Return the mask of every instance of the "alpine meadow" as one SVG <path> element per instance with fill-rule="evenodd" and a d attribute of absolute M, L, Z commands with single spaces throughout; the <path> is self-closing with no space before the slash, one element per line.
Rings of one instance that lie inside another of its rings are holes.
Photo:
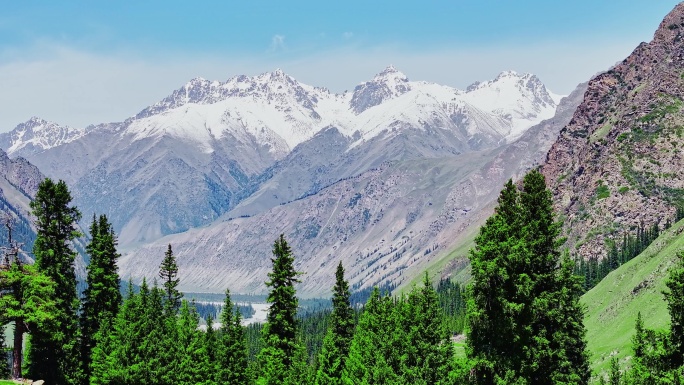
<path fill-rule="evenodd" d="M 672 385 L 684 383 L 684 2 L 522 2 L 327 3 L 294 0 L 280 3 L 155 2 L 5 4 L 0 22 L 0 214 L 0 384 L 51 385 L 509 385 Z M 195 74 L 231 77 L 210 81 Z"/>

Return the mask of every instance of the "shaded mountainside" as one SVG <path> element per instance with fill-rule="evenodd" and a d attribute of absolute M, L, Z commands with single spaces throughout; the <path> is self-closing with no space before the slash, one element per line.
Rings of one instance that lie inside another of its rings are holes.
<path fill-rule="evenodd" d="M 13 222 L 13 239 L 23 244 L 22 249 L 26 251 L 31 250 L 35 236 L 35 232 L 31 224 L 29 203 L 36 193 L 39 183 L 45 178 L 38 169 L 23 158 L 10 159 L 4 151 L 0 150 L 0 209 L 2 216 L 9 215 Z M 3 224 L 0 228 L 0 246 L 8 246 L 8 235 L 7 230 Z"/>
<path fill-rule="evenodd" d="M 224 219 L 209 226 L 165 237 L 142 247 L 126 250 L 121 261 L 122 277 L 138 279 L 155 275 L 167 243 L 173 245 L 186 290 L 220 291 L 228 287 L 237 292 L 263 292 L 266 275 L 270 268 L 271 242 L 281 233 L 285 233 L 296 254 L 297 270 L 305 272 L 297 292 L 309 296 L 328 295 L 337 263 L 342 259 L 354 289 L 389 283 L 398 285 L 408 282 L 427 268 L 436 265 L 443 266 L 451 248 L 468 240 L 469 230 L 481 224 L 490 214 L 501 186 L 511 177 L 515 178 L 541 162 L 562 127 L 567 124 L 584 91 L 581 87 L 560 102 L 556 116 L 531 128 L 512 144 L 488 150 L 458 154 L 433 153 L 429 156 L 414 155 L 408 159 L 379 163 L 372 169 L 320 188 L 316 193 L 297 198 L 296 194 L 290 194 L 292 201 L 276 205 L 278 198 L 272 198 L 271 207 L 260 213 L 252 213 L 266 206 L 264 197 L 296 190 L 302 191 L 316 184 L 307 178 L 297 182 L 296 175 L 281 179 L 276 176 L 298 167 L 304 168 L 329 161 L 325 151 L 306 150 L 301 144 L 293 153 L 306 152 L 291 159 L 292 164 L 274 171 L 275 176 L 263 185 L 261 190 L 227 213 Z M 343 136 L 334 128 L 319 134 L 333 137 L 340 147 L 346 145 Z M 391 148 L 401 142 L 394 139 L 374 148 Z M 448 264 L 449 273 L 465 264 Z M 263 193 L 268 183 L 274 183 L 270 194 Z"/>
<path fill-rule="evenodd" d="M 672 220 L 677 207 L 684 207 L 684 154 L 682 150 L 684 130 L 684 115 L 682 111 L 684 96 L 684 4 L 679 4 L 661 23 L 651 42 L 639 45 L 629 57 L 605 73 L 598 75 L 590 81 L 582 103 L 549 152 L 543 170 L 554 197 L 556 207 L 563 217 L 571 251 L 585 257 L 600 257 L 606 254 L 606 239 L 619 240 L 626 233 L 635 234 L 638 226 L 659 223 L 662 228 L 668 220 Z"/>

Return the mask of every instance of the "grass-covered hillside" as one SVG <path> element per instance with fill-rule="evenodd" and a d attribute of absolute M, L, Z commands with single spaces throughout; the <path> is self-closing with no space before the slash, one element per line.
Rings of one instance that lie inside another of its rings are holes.
<path fill-rule="evenodd" d="M 684 249 L 684 221 L 680 221 L 658 238 L 641 254 L 612 272 L 597 285 L 582 297 L 582 301 L 587 307 L 585 322 L 587 333 L 588 346 L 591 356 L 592 368 L 597 375 L 609 368 L 611 355 L 615 354 L 620 359 L 621 367 L 625 367 L 632 355 L 631 344 L 637 313 L 641 312 L 645 327 L 652 329 L 665 329 L 669 323 L 669 316 L 663 294 L 669 269 L 676 260 L 678 252 Z"/>

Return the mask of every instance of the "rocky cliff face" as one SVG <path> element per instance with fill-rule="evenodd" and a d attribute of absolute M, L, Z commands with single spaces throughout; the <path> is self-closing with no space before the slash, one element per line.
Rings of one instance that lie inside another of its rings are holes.
<path fill-rule="evenodd" d="M 585 257 L 605 255 L 605 241 L 610 238 L 621 238 L 624 233 L 634 232 L 637 226 L 658 223 L 662 226 L 668 219 L 672 219 L 676 207 L 684 207 L 684 154 L 682 150 L 684 125 L 684 4 L 679 4 L 661 23 L 651 42 L 639 45 L 630 56 L 613 68 L 590 81 L 582 103 L 575 112 L 571 122 L 563 130 L 548 154 L 543 171 L 554 194 L 555 204 L 565 222 L 565 229 L 571 250 Z"/>

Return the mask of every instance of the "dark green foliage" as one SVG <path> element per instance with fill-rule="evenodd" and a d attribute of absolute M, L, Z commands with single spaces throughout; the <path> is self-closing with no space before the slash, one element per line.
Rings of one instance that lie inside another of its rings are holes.
<path fill-rule="evenodd" d="M 93 384 L 141 384 L 145 383 L 166 384 L 176 384 L 178 372 L 170 369 L 179 366 L 174 361 L 180 358 L 180 349 L 189 346 L 180 344 L 179 337 L 175 333 L 175 317 L 167 317 L 162 303 L 163 291 L 156 287 L 150 289 L 144 280 L 139 293 L 135 294 L 131 290 L 113 322 L 106 318 L 95 338 L 97 343 L 92 352 L 92 374 L 89 381 Z"/>
<path fill-rule="evenodd" d="M 343 373 L 343 384 L 380 384 L 384 383 L 421 384 L 436 384 L 449 383 L 453 365 L 453 352 L 448 333 L 442 319 L 437 294 L 427 277 L 421 289 L 414 288 L 409 295 L 394 300 L 387 296 L 381 296 L 377 288 L 372 294 L 360 318 L 358 327 L 353 338 Z"/>
<path fill-rule="evenodd" d="M 675 220 L 675 222 L 677 222 L 682 219 L 684 219 L 684 207 L 681 206 L 681 204 L 676 207 Z"/>
<path fill-rule="evenodd" d="M 15 255 L 8 265 L 0 266 L 0 334 L 4 337 L 4 325 L 11 322 L 14 326 L 12 346 L 12 378 L 21 378 L 23 334 L 41 330 L 47 332 L 54 330 L 55 304 L 54 298 L 56 289 L 54 282 L 39 272 L 35 266 L 21 263 Z M 6 365 L 6 355 L 0 364 Z M 4 347 L 4 343 L 0 347 Z"/>
<path fill-rule="evenodd" d="M 450 333 L 454 335 L 462 333 L 465 325 L 466 311 L 466 302 L 464 296 L 465 292 L 460 285 L 447 279 L 442 279 L 439 282 L 436 290 L 439 298 L 440 307 L 442 311 L 446 328 Z"/>
<path fill-rule="evenodd" d="M 601 183 L 596 189 L 596 198 L 600 200 L 600 199 L 604 199 L 609 197 L 610 196 L 610 192 L 609 188 L 605 185 Z"/>
<path fill-rule="evenodd" d="M 0 318 L 0 378 L 10 378 L 10 368 L 8 364 L 9 360 L 10 350 L 6 346 L 5 338 L 5 334 L 3 328 L 3 326 L 6 322 Z"/>
<path fill-rule="evenodd" d="M 80 218 L 80 213 L 77 208 L 70 206 L 72 199 L 65 182 L 61 181 L 55 183 L 47 177 L 39 186 L 35 199 L 30 205 L 35 221 L 37 235 L 33 248 L 37 269 L 55 283 L 58 289 L 55 294 L 54 330 L 50 332 L 40 329 L 32 333 L 28 373 L 31 378 L 41 379 L 50 384 L 74 384 L 79 382 L 78 325 L 77 312 L 79 305 L 76 289 L 76 281 L 74 269 L 74 261 L 76 254 L 69 245 L 79 234 L 76 228 L 76 223 Z"/>
<path fill-rule="evenodd" d="M 330 325 L 327 333 L 324 339 L 321 351 L 318 357 L 318 368 L 315 381 L 316 385 L 323 385 L 328 384 L 333 385 L 340 384 L 342 373 L 349 350 L 354 331 L 354 312 L 350 303 L 350 297 L 351 295 L 347 281 L 344 278 L 344 269 L 340 261 L 336 271 L 336 281 L 333 291 L 332 304 L 333 302 L 333 310 L 330 316 Z"/>
<path fill-rule="evenodd" d="M 83 296 L 80 318 L 81 334 L 81 352 L 82 368 L 86 382 L 90 375 L 91 352 L 94 345 L 93 338 L 107 318 L 112 319 L 116 316 L 122 299 L 120 291 L 120 281 L 118 273 L 117 260 L 120 256 L 116 249 L 117 241 L 114 231 L 106 216 L 102 214 L 97 221 L 94 215 L 90 229 L 91 241 L 85 248 L 90 257 L 90 261 L 87 267 L 86 289 Z"/>
<path fill-rule="evenodd" d="M 304 345 L 310 362 L 316 361 L 322 349 L 325 337 L 328 332 L 331 320 L 332 310 L 326 307 L 316 310 L 298 311 L 298 338 Z"/>
<path fill-rule="evenodd" d="M 221 327 L 218 337 L 217 360 L 218 363 L 217 376 L 218 383 L 232 384 L 246 384 L 249 382 L 248 367 L 248 353 L 246 343 L 245 331 L 241 324 L 241 312 L 235 309 L 230 297 L 230 293 L 227 289 L 223 310 L 220 317 Z"/>
<path fill-rule="evenodd" d="M 195 309 L 185 300 L 182 300 L 175 338 L 179 350 L 175 357 L 175 367 L 174 380 L 170 383 L 179 384 L 199 384 L 208 379 L 211 379 L 206 371 L 207 367 L 208 357 L 202 336 L 202 332 L 198 330 L 199 322 L 199 317 Z"/>
<path fill-rule="evenodd" d="M 617 357 L 613 356 L 611 359 L 609 377 L 608 384 L 613 385 L 620 385 L 622 377 Z"/>
<path fill-rule="evenodd" d="M 671 268 L 666 284 L 668 291 L 664 293 L 667 304 L 671 322 L 670 325 L 671 361 L 673 367 L 681 367 L 684 363 L 684 254 L 681 254 L 677 265 Z"/>
<path fill-rule="evenodd" d="M 173 253 L 171 245 L 169 244 L 163 260 L 160 266 L 159 276 L 162 281 L 162 286 L 165 292 L 165 301 L 167 309 L 170 314 L 174 314 L 180 309 L 182 294 L 177 288 L 181 279 L 178 278 L 178 268 L 175 257 Z"/>
<path fill-rule="evenodd" d="M 586 260 L 582 258 L 578 258 L 577 265 L 574 273 L 585 278 L 583 286 L 586 292 L 595 286 L 613 270 L 637 256 L 647 248 L 660 234 L 660 229 L 657 222 L 650 227 L 646 228 L 643 224 L 636 228 L 636 234 L 624 234 L 619 248 L 614 240 L 609 239 L 606 241 L 607 249 L 607 257 L 600 260 L 595 256 Z M 669 219 L 666 223 L 665 229 L 669 228 Z"/>
<path fill-rule="evenodd" d="M 482 384 L 509 383 L 560 383 L 587 384 L 590 377 L 583 322 L 583 309 L 579 303 L 582 282 L 573 274 L 574 264 L 567 258 L 561 259 L 559 248 L 565 240 L 559 237 L 561 224 L 555 220 L 550 192 L 546 188 L 544 177 L 537 171 L 532 171 L 525 176 L 521 192 L 509 181 L 501 192 L 495 214 L 488 219 L 476 239 L 476 247 L 471 252 L 473 283 L 470 289 L 468 305 L 468 354 L 474 361 L 476 382 Z"/>
<path fill-rule="evenodd" d="M 269 280 L 265 283 L 270 290 L 267 300 L 270 304 L 266 325 L 263 330 L 263 339 L 264 346 L 259 355 L 260 374 L 257 384 L 282 384 L 293 366 L 293 359 L 300 348 L 297 338 L 297 322 L 296 318 L 298 303 L 294 286 L 299 281 L 296 277 L 300 274 L 294 270 L 294 257 L 282 233 L 273 245 L 273 270 L 268 274 Z"/>
<path fill-rule="evenodd" d="M 394 351 L 388 351 L 391 347 L 392 332 L 395 328 L 390 315 L 392 303 L 390 298 L 381 296 L 377 287 L 371 294 L 362 314 L 350 347 L 349 355 L 346 361 L 343 376 L 343 383 L 351 385 L 358 384 L 385 383 L 394 383 L 398 381 L 397 375 L 392 368 L 390 363 L 398 352 Z"/>

